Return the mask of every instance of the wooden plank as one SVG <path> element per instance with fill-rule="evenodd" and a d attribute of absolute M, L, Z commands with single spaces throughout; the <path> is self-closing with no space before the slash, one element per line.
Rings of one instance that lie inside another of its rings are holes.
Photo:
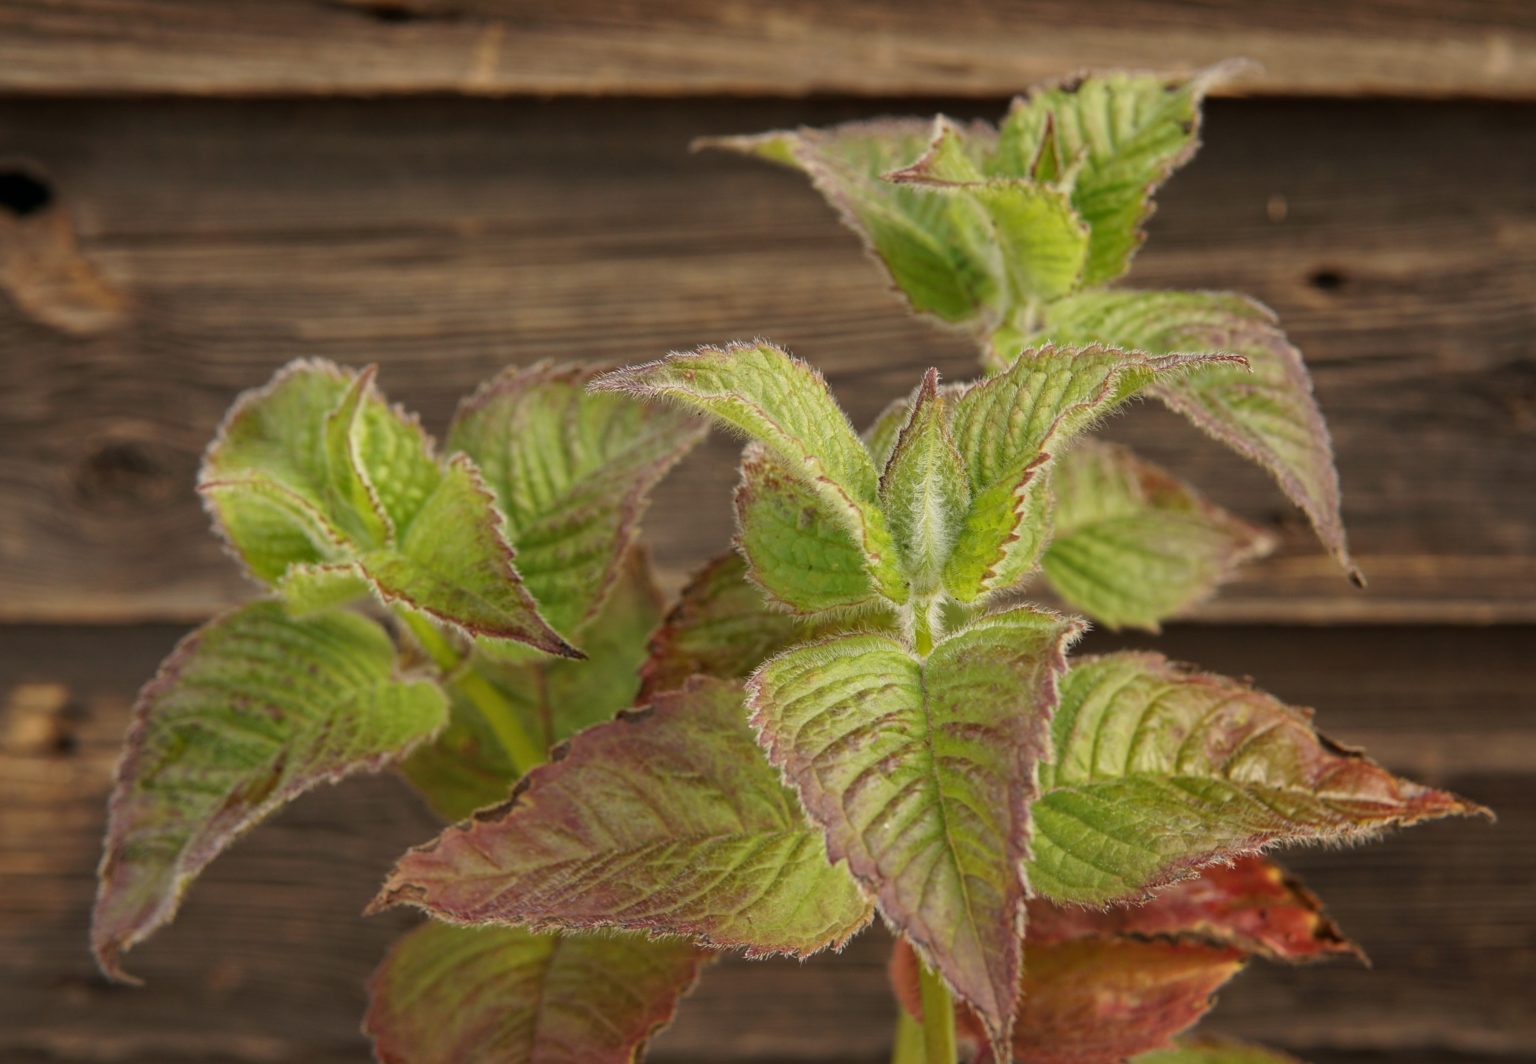
<path fill-rule="evenodd" d="M 1372 0 L 1343 5 L 1307 0 L 1258 4 L 1139 0 L 1083 5 L 1070 0 L 1039 0 L 1026 4 L 984 0 L 938 5 L 912 0 L 847 0 L 841 3 L 684 0 L 617 6 L 603 0 L 580 0 L 552 5 L 523 0 L 199 0 L 10 0 L 0 11 L 0 91 L 46 93 L 329 94 L 364 93 L 735 95 L 889 94 L 1005 95 L 1080 67 L 1202 65 L 1241 55 L 1263 64 L 1239 89 L 1272 94 L 1530 97 L 1536 94 L 1536 18 L 1523 0 Z"/>
<path fill-rule="evenodd" d="M 797 176 L 733 158 L 685 153 L 693 135 L 843 119 L 875 110 L 859 102 L 268 102 L 0 103 L 0 174 L 15 159 L 50 181 L 53 205 L 0 224 L 0 363 L 0 619 L 120 621 L 203 617 L 247 590 L 212 538 L 191 490 L 198 455 L 230 399 L 297 354 L 380 364 L 383 387 L 442 428 L 457 397 L 504 364 L 559 357 L 631 362 L 705 342 L 768 335 L 820 365 L 857 419 L 870 418 L 932 363 L 954 380 L 976 372 L 967 342 L 909 317 L 819 199 Z M 1225 503 L 1279 531 L 1284 549 L 1200 616 L 1270 621 L 1536 621 L 1536 494 L 1519 487 L 1536 483 L 1536 303 L 1536 124 L 1521 106 L 1231 102 L 1213 106 L 1204 156 L 1170 185 L 1131 279 L 1143 285 L 1233 286 L 1273 304 L 1309 356 L 1340 453 L 1347 521 L 1372 590 L 1359 594 L 1342 579 L 1268 480 L 1159 409 L 1141 409 L 1114 423 L 1112 433 L 1175 467 Z M 716 437 L 665 484 L 648 524 L 670 581 L 729 541 L 736 443 Z"/>
<path fill-rule="evenodd" d="M 109 777 L 133 690 L 180 633 L 172 628 L 70 629 L 24 627 L 5 631 L 0 646 L 0 992 L 0 1059 L 50 1061 L 361 1061 L 366 1051 L 357 1031 L 364 976 L 410 918 L 397 913 L 363 921 L 357 914 L 394 856 L 436 829 L 418 803 L 391 777 L 357 781 L 304 798 L 221 857 L 194 888 L 178 921 L 134 954 L 129 967 L 149 979 L 146 989 L 111 988 L 95 975 L 86 950 L 86 922 Z M 1210 1028 L 1291 1048 L 1312 1061 L 1436 1062 L 1529 1059 L 1536 1023 L 1525 998 L 1536 961 L 1536 707 L 1529 681 L 1533 629 L 1293 629 L 1176 627 L 1157 639 L 1136 641 L 1232 674 L 1247 674 L 1285 698 L 1319 707 L 1321 722 L 1337 740 L 1368 743 L 1393 767 L 1492 804 L 1501 821 L 1430 824 L 1356 850 L 1291 851 L 1287 856 L 1374 959 L 1374 971 L 1338 964 L 1293 971 L 1257 965 L 1225 992 Z M 711 970 L 655 1052 L 656 1061 L 882 1061 L 892 1015 L 881 972 L 888 940 L 875 930 L 844 952 L 807 963 L 725 961 Z M 1130 643 L 1095 633 L 1089 651 Z"/>

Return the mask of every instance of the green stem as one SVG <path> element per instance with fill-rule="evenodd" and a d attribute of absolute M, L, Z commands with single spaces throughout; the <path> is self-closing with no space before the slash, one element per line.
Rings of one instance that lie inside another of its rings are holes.
<path fill-rule="evenodd" d="M 520 776 L 548 759 L 547 751 L 529 733 L 514 708 L 484 676 L 471 668 L 463 671 L 453 681 L 455 687 L 479 709 L 506 752 L 516 774 Z"/>
<path fill-rule="evenodd" d="M 923 1039 L 923 1027 L 903 1008 L 899 1008 L 894 1046 L 890 1064 L 925 1064 L 926 1054 Z"/>
<path fill-rule="evenodd" d="M 924 1021 L 922 1027 L 927 1064 L 957 1064 L 954 1008 L 950 992 L 942 977 L 923 964 L 920 974 L 920 991 Z"/>
<path fill-rule="evenodd" d="M 528 733 L 513 706 L 484 676 L 468 664 L 444 634 L 430 621 L 410 611 L 398 609 L 396 615 L 426 652 L 450 685 L 478 709 L 503 747 L 515 771 L 519 776 L 547 759 L 547 750 Z"/>

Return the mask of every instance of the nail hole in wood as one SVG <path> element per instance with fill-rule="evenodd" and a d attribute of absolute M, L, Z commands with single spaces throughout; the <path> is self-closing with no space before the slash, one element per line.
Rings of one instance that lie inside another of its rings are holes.
<path fill-rule="evenodd" d="M 53 190 L 47 182 L 36 175 L 20 169 L 0 169 L 0 208 L 18 218 L 30 216 L 47 209 L 54 200 Z"/>
<path fill-rule="evenodd" d="M 1319 291 L 1330 292 L 1336 291 L 1343 287 L 1346 281 L 1344 274 L 1337 270 L 1329 268 L 1321 268 L 1314 271 L 1308 276 L 1307 280 L 1310 285 Z"/>

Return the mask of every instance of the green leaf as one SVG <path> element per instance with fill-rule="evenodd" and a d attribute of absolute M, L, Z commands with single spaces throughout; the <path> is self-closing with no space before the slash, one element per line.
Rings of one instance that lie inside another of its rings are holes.
<path fill-rule="evenodd" d="M 695 674 L 727 679 L 744 679 L 762 662 L 785 647 L 813 636 L 818 630 L 802 620 L 766 607 L 761 591 L 747 581 L 746 561 L 739 553 L 733 551 L 713 559 L 691 578 L 649 644 L 649 655 L 641 671 L 641 700 L 680 686 Z"/>
<path fill-rule="evenodd" d="M 1102 343 L 1160 354 L 1230 352 L 1244 356 L 1252 372 L 1218 364 L 1156 385 L 1149 392 L 1213 437 L 1265 468 L 1311 521 L 1320 539 L 1357 582 L 1362 582 L 1350 559 L 1340 511 L 1339 488 L 1330 438 L 1299 351 L 1287 341 L 1268 309 L 1242 296 L 1204 292 L 1115 291 L 1082 293 L 1057 303 L 1048 310 L 1041 336 L 1055 343 Z"/>
<path fill-rule="evenodd" d="M 227 541 L 257 578 L 282 588 L 301 612 L 348 599 L 364 579 L 382 601 L 403 603 L 449 626 L 477 635 L 529 644 L 551 654 L 576 654 L 542 618 L 518 573 L 490 496 L 469 460 L 460 458 L 441 468 L 416 420 L 389 406 L 374 387 L 372 368 L 354 374 L 322 361 L 291 363 L 267 386 L 240 397 L 206 456 L 199 484 Z"/>
<path fill-rule="evenodd" d="M 1070 195 L 1071 206 L 1090 228 L 1083 283 L 1103 284 L 1124 274 L 1145 235 L 1141 228 L 1153 210 L 1152 193 L 1197 150 L 1202 98 L 1211 85 L 1233 72 L 1234 65 L 1221 65 L 1188 79 L 1155 74 L 1113 73 L 1076 78 L 1060 84 L 1037 87 L 1015 101 L 999 130 L 997 151 L 986 167 L 988 175 L 1035 179 L 1055 177 Z"/>
<path fill-rule="evenodd" d="M 867 923 L 872 910 L 846 868 L 829 862 L 821 836 L 760 753 L 746 724 L 739 685 L 700 678 L 678 691 L 659 694 L 651 706 L 584 731 L 522 781 L 510 802 L 453 828 L 399 860 L 372 909 L 410 903 L 450 923 L 513 923 L 539 930 L 578 930 L 606 927 L 690 937 L 716 947 L 746 947 L 752 955 L 783 953 L 803 956 L 844 942 Z"/>
<path fill-rule="evenodd" d="M 1054 515 L 1055 536 L 1041 559 L 1044 575 L 1067 603 L 1113 629 L 1128 626 L 1157 631 L 1160 621 L 1204 599 L 1243 562 L 1269 552 L 1274 542 L 1271 536 L 1214 505 L 1161 468 L 1138 458 L 1123 447 L 1086 439 L 1076 444 L 1057 466 L 1053 482 L 1056 500 Z"/>
<path fill-rule="evenodd" d="M 1141 241 L 1155 190 L 1196 149 L 1201 99 L 1209 87 L 1234 69 L 1224 64 L 1190 78 L 1147 74 L 1093 75 L 1037 88 L 1017 101 L 998 130 L 981 121 L 960 127 L 939 116 L 933 123 L 912 119 L 852 123 L 835 127 L 705 139 L 698 145 L 742 152 L 803 171 L 884 268 L 915 310 L 987 335 L 1008 322 L 1029 320 L 1039 303 L 1122 275 Z"/>
<path fill-rule="evenodd" d="M 290 564 L 340 560 L 345 555 L 345 539 L 331 511 L 331 476 L 324 435 L 328 417 L 348 389 L 350 378 L 338 367 L 323 361 L 297 361 L 283 368 L 267 386 L 241 394 L 228 413 L 206 455 L 199 476 L 199 486 L 221 533 L 255 578 L 275 584 Z"/>
<path fill-rule="evenodd" d="M 448 463 L 440 480 L 394 546 L 362 555 L 358 564 L 384 602 L 403 606 L 450 627 L 482 638 L 527 644 L 551 654 L 577 658 L 582 656 L 545 622 L 520 579 L 492 497 L 469 458 L 456 454 Z"/>
<path fill-rule="evenodd" d="M 969 507 L 970 495 L 965 464 L 950 435 L 945 399 L 939 392 L 937 370 L 929 369 L 883 473 L 880 488 L 881 503 L 908 577 L 917 593 L 926 597 L 937 590 L 941 573 L 959 530 L 959 523 Z"/>
<path fill-rule="evenodd" d="M 963 234 L 971 258 L 990 263 L 1008 296 L 1005 306 L 1021 309 L 1064 296 L 1078 286 L 1089 247 L 1089 228 L 1075 212 L 1065 192 L 1021 177 L 987 176 L 962 142 L 965 132 L 942 117 L 936 121 L 934 138 L 926 154 L 911 166 L 883 175 L 887 181 L 954 198 L 971 206 L 965 215 L 981 218 L 984 223 Z"/>
<path fill-rule="evenodd" d="M 1183 877 L 1201 866 L 1284 843 L 1347 842 L 1375 836 L 1387 828 L 1450 815 L 1487 814 L 1478 804 L 1394 776 L 1358 752 L 1334 744 L 1314 731 L 1310 715 L 1236 681 L 1184 669 L 1153 653 L 1121 653 L 1078 660 L 1061 683 L 1061 701 L 1053 722 L 1054 762 L 1041 770 L 1042 797 L 1034 805 L 1036 836 L 1027 874 L 1037 891 L 1055 901 L 1097 905 L 1140 894 Z"/>
<path fill-rule="evenodd" d="M 991 251 L 978 256 L 977 234 L 986 232 L 987 223 L 974 202 L 882 180 L 882 175 L 906 167 L 924 155 L 933 137 L 930 122 L 911 119 L 851 123 L 824 130 L 805 129 L 749 136 L 706 138 L 695 146 L 721 148 L 756 156 L 803 171 L 889 274 L 897 290 L 905 295 L 915 310 L 955 324 L 1002 315 L 1004 296 Z"/>
<path fill-rule="evenodd" d="M 92 929 L 92 946 L 105 973 L 126 980 L 119 956 L 171 919 L 190 880 L 236 837 L 303 791 L 363 769 L 376 770 L 433 734 L 444 723 L 445 698 L 427 679 L 397 679 L 394 648 L 386 633 L 373 622 L 348 613 L 292 618 L 278 601 L 264 600 L 229 612 L 185 638 L 139 695 L 113 793 Z"/>
<path fill-rule="evenodd" d="M 868 598 L 865 588 L 897 603 L 905 600 L 906 590 L 878 502 L 878 474 L 868 454 L 817 371 L 774 346 L 758 342 L 672 355 L 662 361 L 618 370 L 595 379 L 592 388 L 676 402 L 706 414 L 758 442 L 779 480 L 797 483 L 807 490 L 748 490 L 747 505 L 763 498 L 764 530 L 752 531 L 747 537 L 762 548 L 758 560 L 792 547 L 766 538 L 783 535 L 783 523 L 797 503 L 811 509 L 804 521 L 823 535 L 828 551 L 823 561 L 839 565 L 834 588 L 817 592 L 801 602 L 782 595 L 787 605 L 808 612 L 849 606 Z M 754 561 L 755 575 L 761 585 L 783 584 L 792 595 L 796 573 L 772 573 Z M 835 549 L 833 530 L 845 532 L 855 551 Z M 769 462 L 754 463 L 771 480 Z"/>
<path fill-rule="evenodd" d="M 1004 372 L 969 388 L 956 399 L 951 424 L 953 440 L 966 461 L 972 501 L 944 572 L 944 586 L 960 602 L 971 602 L 984 595 L 1014 586 L 1029 574 L 1047 544 L 1050 516 L 1044 490 L 1054 457 L 1074 437 L 1161 376 L 1182 373 L 1208 359 L 1241 361 L 1234 356 L 1152 356 L 1098 346 L 1075 348 L 1048 346 L 1021 354 Z"/>
<path fill-rule="evenodd" d="M 625 554 L 635 541 L 651 488 L 702 437 L 706 426 L 675 411 L 610 394 L 589 394 L 585 388 L 598 371 L 587 367 L 542 362 L 531 367 L 508 369 L 460 406 L 448 435 L 449 448 L 467 453 L 482 472 L 507 523 L 506 531 L 517 551 L 519 572 L 553 628 L 570 633 L 598 610 L 618 579 Z"/>
<path fill-rule="evenodd" d="M 515 714 L 524 733 L 535 737 L 545 749 L 565 740 L 587 726 L 609 720 L 633 703 L 639 687 L 638 670 L 646 658 L 647 639 L 661 618 L 662 603 L 643 548 L 631 547 L 614 586 L 597 615 L 588 619 L 575 633 L 588 657 L 582 661 L 543 658 L 510 665 L 479 647 L 465 667 L 476 670 L 501 695 L 507 712 Z M 519 774 L 482 713 L 464 699 L 454 699 L 448 726 L 434 741 L 417 749 L 400 767 L 440 817 L 453 822 L 480 808 L 506 800 Z"/>
<path fill-rule="evenodd" d="M 649 941 L 635 934 L 538 934 L 514 927 L 462 928 L 427 922 L 398 941 L 369 981 L 370 1003 L 364 1026 L 379 1059 L 387 1064 L 458 1064 L 495 1061 L 501 1064 L 628 1064 L 639 1059 L 646 1042 L 671 1020 L 681 997 L 690 989 L 708 955 L 684 940 Z"/>
<path fill-rule="evenodd" d="M 755 441 L 745 449 L 740 465 L 741 479 L 734 496 L 738 530 L 735 543 L 748 563 L 748 578 L 779 610 L 798 615 L 856 614 L 878 608 L 883 601 L 871 578 L 868 559 L 849 527 L 827 508 L 816 492 Z"/>
<path fill-rule="evenodd" d="M 893 638 L 878 634 L 849 635 L 791 649 L 761 666 L 749 683 L 749 702 L 761 744 L 796 789 L 808 813 L 826 831 L 827 847 L 875 896 L 884 916 L 983 1018 L 994 1044 L 1006 1043 L 1014 1009 L 1025 884 L 1020 865 L 1028 852 L 1030 802 L 1036 795 L 1036 762 L 1048 751 L 1049 721 L 1066 643 L 1079 630 L 1075 622 L 1019 608 L 985 618 L 936 645 L 925 661 Z"/>
<path fill-rule="evenodd" d="M 1233 1041 L 1201 1038 L 1197 1040 L 1179 1043 L 1173 1048 L 1156 1050 L 1136 1056 L 1131 1064 L 1302 1064 L 1297 1058 L 1272 1050 Z"/>

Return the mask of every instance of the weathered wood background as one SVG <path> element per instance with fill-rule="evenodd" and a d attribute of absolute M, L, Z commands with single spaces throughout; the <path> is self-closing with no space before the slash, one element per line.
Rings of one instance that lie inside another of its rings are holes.
<path fill-rule="evenodd" d="M 735 336 L 768 335 L 821 365 L 855 414 L 867 417 L 930 363 L 959 378 L 973 366 L 965 343 L 909 319 L 817 197 L 795 176 L 726 157 L 688 155 L 692 136 L 916 109 L 992 115 L 1024 83 L 1082 65 L 1193 65 L 1242 54 L 1265 63 L 1211 106 L 1206 149 L 1167 189 L 1134 282 L 1247 289 L 1276 308 L 1309 357 L 1339 450 L 1347 518 L 1370 591 L 1343 582 L 1269 483 L 1160 411 L 1138 410 L 1113 430 L 1281 533 L 1283 549 L 1217 601 L 1155 639 L 1094 637 L 1093 645 L 1154 645 L 1318 707 L 1324 728 L 1402 770 L 1495 806 L 1500 823 L 1432 824 L 1361 850 L 1298 852 L 1291 859 L 1374 958 L 1375 968 L 1253 969 L 1227 990 L 1208 1027 L 1273 1042 L 1318 1062 L 1536 1061 L 1536 351 L 1536 8 L 1526 0 L 967 2 L 524 2 L 520 0 L 5 0 L 0 7 L 0 1061 L 362 1061 L 361 980 L 408 918 L 356 916 L 394 854 L 433 831 L 431 819 L 393 779 L 369 780 L 307 797 L 214 864 L 176 924 L 134 955 L 147 989 L 110 988 L 94 974 L 84 937 L 106 787 L 133 691 L 185 626 L 247 592 L 212 540 L 190 488 L 199 451 L 230 398 L 299 353 L 380 364 L 384 388 L 441 427 L 457 396 L 504 364 L 548 357 L 628 361 Z M 802 966 L 725 961 L 710 972 L 654 1053 L 670 1061 L 880 1061 L 891 1020 L 879 934 Z M 661 491 L 647 534 L 671 583 L 727 540 L 734 445 L 713 439 Z"/>

